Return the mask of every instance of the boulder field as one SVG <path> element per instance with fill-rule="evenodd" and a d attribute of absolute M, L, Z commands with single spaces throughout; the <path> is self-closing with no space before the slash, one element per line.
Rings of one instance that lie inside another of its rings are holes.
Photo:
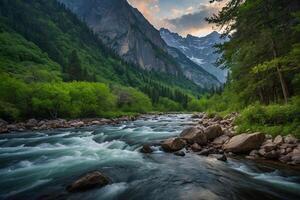
<path fill-rule="evenodd" d="M 226 156 L 239 154 L 240 155 L 245 155 L 247 159 L 261 159 L 277 161 L 291 165 L 300 165 L 300 145 L 299 140 L 292 135 L 283 136 L 279 135 L 274 138 L 270 135 L 266 135 L 260 132 L 250 133 L 236 134 L 233 122 L 238 114 L 237 113 L 233 113 L 223 118 L 218 116 L 218 117 L 209 118 L 206 114 L 200 113 L 191 117 L 191 119 L 198 124 L 197 125 L 184 129 L 178 137 L 168 139 L 161 142 L 161 148 L 167 152 L 172 152 L 176 155 L 184 156 L 184 152 L 193 152 L 202 156 L 210 156 L 222 161 L 227 161 Z"/>

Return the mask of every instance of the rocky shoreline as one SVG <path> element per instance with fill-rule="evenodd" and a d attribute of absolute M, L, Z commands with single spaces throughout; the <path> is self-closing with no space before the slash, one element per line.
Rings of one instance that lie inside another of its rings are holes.
<path fill-rule="evenodd" d="M 29 131 L 50 130 L 64 128 L 79 128 L 87 126 L 98 125 L 110 125 L 117 124 L 128 121 L 133 121 L 137 119 L 137 117 L 135 116 L 125 116 L 117 118 L 111 119 L 100 118 L 80 119 L 70 120 L 62 119 L 48 120 L 44 120 L 30 119 L 25 122 L 11 123 L 11 124 L 1 119 L 0 120 L 0 135 L 1 133 L 22 132 Z"/>
<path fill-rule="evenodd" d="M 262 160 L 279 162 L 290 165 L 296 166 L 300 165 L 300 141 L 292 135 L 283 136 L 279 135 L 274 138 L 270 135 L 266 135 L 258 132 L 254 133 L 247 133 L 236 135 L 234 124 L 234 120 L 238 115 L 237 113 L 233 113 L 223 118 L 218 116 L 211 118 L 204 113 L 200 113 L 192 116 L 194 122 L 196 122 L 196 125 L 183 130 L 179 136 L 174 138 L 170 138 L 161 142 L 160 146 L 164 151 L 173 153 L 179 156 L 183 156 L 187 153 L 195 153 L 202 156 L 209 156 L 214 157 L 219 160 L 226 161 L 228 156 L 243 156 L 248 159 L 257 160 Z M 151 146 L 146 144 L 142 147 L 141 152 L 146 153 L 151 153 L 152 151 Z"/>

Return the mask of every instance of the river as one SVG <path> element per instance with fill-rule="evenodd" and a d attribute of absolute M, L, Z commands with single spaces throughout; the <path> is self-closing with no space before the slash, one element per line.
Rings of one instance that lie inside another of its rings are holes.
<path fill-rule="evenodd" d="M 4 134 L 0 135 L 0 199 L 38 199 L 44 195 L 57 196 L 53 199 L 90 200 L 108 200 L 112 199 L 131 200 L 209 200 L 226 199 L 230 200 L 277 199 L 300 199 L 300 171 L 242 159 L 230 159 L 225 163 L 212 158 L 189 153 L 184 157 L 179 157 L 162 151 L 157 147 L 153 154 L 145 154 L 139 153 L 139 149 L 143 143 L 156 143 L 162 140 L 179 134 L 192 121 L 189 115 L 177 115 L 152 116 L 118 125 L 94 126 L 84 128 L 34 132 Z M 82 175 L 98 169 L 111 179 L 113 183 L 104 187 L 81 193 L 68 194 L 64 188 Z"/>

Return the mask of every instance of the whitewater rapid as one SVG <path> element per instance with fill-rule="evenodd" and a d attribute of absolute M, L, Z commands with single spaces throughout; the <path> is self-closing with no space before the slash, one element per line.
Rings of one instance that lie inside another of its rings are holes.
<path fill-rule="evenodd" d="M 290 199 L 300 199 L 300 173 L 294 170 L 261 164 L 250 161 L 231 159 L 226 163 L 207 157 L 203 157 L 193 154 L 188 154 L 184 157 L 178 157 L 172 154 L 164 153 L 157 145 L 153 154 L 143 154 L 138 151 L 144 143 L 149 143 L 154 145 L 165 139 L 178 135 L 184 128 L 190 126 L 192 122 L 191 115 L 177 115 L 149 116 L 135 121 L 117 125 L 95 126 L 77 129 L 65 129 L 49 131 L 5 134 L 0 135 L 0 199 L 38 199 L 45 195 L 58 195 L 63 199 L 173 199 Z M 82 193 L 68 194 L 65 189 L 67 185 L 82 175 L 92 170 L 98 170 L 109 176 L 113 183 L 107 186 Z"/>

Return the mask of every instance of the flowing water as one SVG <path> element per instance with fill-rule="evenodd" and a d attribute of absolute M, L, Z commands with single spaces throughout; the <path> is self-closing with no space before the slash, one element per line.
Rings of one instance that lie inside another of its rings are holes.
<path fill-rule="evenodd" d="M 143 143 L 156 143 L 162 140 L 179 134 L 191 122 L 190 115 L 168 115 L 158 117 L 152 116 L 132 122 L 128 122 L 119 125 L 95 126 L 85 128 L 10 134 L 0 135 L 0 199 L 38 199 L 44 195 L 57 196 L 54 198 L 81 200 L 113 199 L 130 200 L 174 200 L 181 199 L 185 200 L 204 199 L 212 200 L 223 199 L 233 200 L 247 199 L 251 200 L 256 199 L 300 199 L 300 171 L 255 163 L 251 161 L 229 159 L 227 163 L 216 160 L 212 158 L 199 156 L 194 154 L 187 154 L 184 158 L 162 152 L 157 146 L 154 153 L 150 154 L 139 153 L 139 149 Z M 82 175 L 93 170 L 99 170 L 109 177 L 113 183 L 102 188 L 98 188 L 82 193 L 68 194 L 65 190 L 66 186 Z"/>

